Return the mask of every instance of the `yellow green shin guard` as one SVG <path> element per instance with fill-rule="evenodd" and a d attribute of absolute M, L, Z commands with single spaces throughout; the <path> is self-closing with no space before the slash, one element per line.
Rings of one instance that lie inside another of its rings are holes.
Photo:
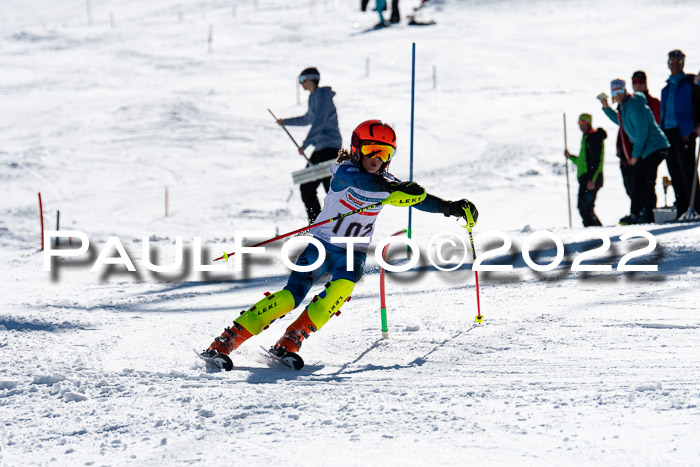
<path fill-rule="evenodd" d="M 252 334 L 256 335 L 262 332 L 274 320 L 279 318 L 295 308 L 295 303 L 292 293 L 284 289 L 273 294 L 269 294 L 250 308 L 242 313 L 235 321 Z"/>
<path fill-rule="evenodd" d="M 344 279 L 338 279 L 329 283 L 325 290 L 318 295 L 314 297 L 313 301 L 307 307 L 308 316 L 318 330 L 329 321 L 331 316 L 338 312 L 345 301 L 347 301 L 355 285 L 354 282 Z"/>

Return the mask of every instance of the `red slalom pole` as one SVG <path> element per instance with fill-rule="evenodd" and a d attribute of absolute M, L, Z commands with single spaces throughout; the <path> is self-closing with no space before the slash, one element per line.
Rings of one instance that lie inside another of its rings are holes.
<path fill-rule="evenodd" d="M 380 267 L 380 306 L 382 330 L 382 336 L 385 340 L 389 338 L 388 333 L 388 325 L 386 309 L 385 292 L 385 270 Z M 382 252 L 382 258 L 386 261 L 386 254 L 390 244 L 387 244 L 384 248 Z M 404 229 L 397 232 L 391 236 L 397 236 L 406 233 L 408 229 Z"/>
<path fill-rule="evenodd" d="M 40 214 L 41 234 L 41 250 L 44 250 L 44 231 L 43 212 L 42 201 L 40 192 L 38 192 L 38 197 Z"/>
<path fill-rule="evenodd" d="M 477 308 L 477 314 L 478 312 L 476 319 L 477 322 L 482 322 L 483 318 L 480 313 L 480 303 L 479 288 L 478 275 L 478 271 L 474 271 L 475 275 L 476 290 Z"/>

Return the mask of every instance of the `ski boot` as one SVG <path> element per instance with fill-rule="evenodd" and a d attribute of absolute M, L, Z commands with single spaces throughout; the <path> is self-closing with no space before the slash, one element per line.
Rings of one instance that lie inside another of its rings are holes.
<path fill-rule="evenodd" d="M 236 319 L 231 327 L 227 327 L 221 335 L 215 338 L 208 349 L 198 354 L 203 359 L 227 371 L 231 370 L 233 365 L 228 355 L 235 350 L 244 342 L 251 337 L 258 334 L 268 327 L 270 323 L 293 309 L 295 304 L 291 292 L 282 290 L 274 294 L 264 293 L 265 297 L 250 308 L 241 312 L 241 316 Z"/>
<path fill-rule="evenodd" d="M 304 364 L 298 353 L 301 347 L 302 341 L 310 336 L 310 333 L 315 332 L 328 322 L 333 315 L 339 315 L 342 304 L 350 299 L 350 295 L 356 283 L 343 279 L 339 279 L 326 284 L 326 289 L 321 294 L 314 296 L 311 302 L 294 323 L 289 326 L 284 335 L 270 350 L 271 354 L 282 359 L 290 359 L 294 364 L 294 369 L 301 369 Z"/>

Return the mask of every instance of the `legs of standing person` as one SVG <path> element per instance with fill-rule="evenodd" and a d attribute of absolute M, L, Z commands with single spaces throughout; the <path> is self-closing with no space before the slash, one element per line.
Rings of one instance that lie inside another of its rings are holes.
<path fill-rule="evenodd" d="M 657 175 L 658 167 L 663 160 L 667 153 L 667 150 L 663 149 L 650 154 L 646 159 L 640 160 L 635 168 L 639 167 L 639 182 L 641 186 L 641 209 L 639 212 L 641 222 L 645 222 L 649 223 L 653 222 L 653 211 L 656 206 L 656 201 L 655 184 Z"/>
<path fill-rule="evenodd" d="M 587 184 L 586 176 L 579 178 L 578 208 L 584 227 L 597 226 L 601 226 L 601 223 L 594 212 L 595 203 L 597 192 L 602 185 L 602 175 L 599 179 L 594 190 L 587 190 L 586 184 Z"/>
<path fill-rule="evenodd" d="M 585 182 L 586 177 L 579 177 L 579 186 L 578 195 L 577 208 L 581 216 L 582 220 L 584 226 L 588 226 L 586 224 L 587 218 L 585 208 L 586 180 Z"/>
<path fill-rule="evenodd" d="M 307 215 L 309 220 L 309 224 L 313 223 L 318 215 L 321 211 L 321 206 L 317 196 L 317 187 L 321 184 L 321 180 L 311 181 L 300 185 L 301 197 L 306 209 Z"/>
<path fill-rule="evenodd" d="M 383 16 L 383 11 L 386 7 L 386 0 L 376 0 L 376 9 L 378 13 L 380 21 L 379 22 L 380 25 L 385 25 L 386 23 Z"/>
<path fill-rule="evenodd" d="M 391 17 L 390 19 L 391 23 L 398 23 L 400 22 L 399 1 L 400 0 L 392 0 Z"/>
<path fill-rule="evenodd" d="M 331 281 L 327 283 L 324 290 L 313 298 L 311 302 L 297 319 L 286 329 L 285 333 L 275 345 L 275 349 L 281 349 L 295 353 L 299 351 L 303 340 L 309 337 L 312 332 L 316 332 L 328 322 L 332 316 L 340 314 L 339 310 L 345 302 L 350 299 L 350 295 L 355 285 L 362 276 L 366 257 L 366 253 L 354 251 L 353 270 L 349 271 L 347 265 L 347 251 L 335 246 L 328 246 L 327 251 L 327 258 L 324 264 L 332 275 Z M 291 290 L 296 286 L 292 283 Z M 285 289 L 290 288 L 289 283 Z"/>
<path fill-rule="evenodd" d="M 623 181 L 623 183 L 627 196 L 632 200 L 633 177 L 633 173 L 634 167 L 628 164 L 621 165 L 620 164 L 620 169 Z"/>
<path fill-rule="evenodd" d="M 641 159 L 633 166 L 632 177 L 632 193 L 630 215 L 639 217 L 644 206 L 645 197 L 644 192 L 645 183 L 643 159 Z"/>
<path fill-rule="evenodd" d="M 302 184 L 300 187 L 301 196 L 305 206 L 310 224 L 314 222 L 316 218 L 321 211 L 321 205 L 317 196 L 317 188 L 322 183 L 327 194 L 330 188 L 330 177 L 324 179 Z M 339 149 L 335 148 L 324 148 L 313 152 L 310 158 L 310 163 L 313 165 L 329 160 L 337 158 Z"/>
<path fill-rule="evenodd" d="M 666 159 L 667 166 L 670 176 L 676 200 L 677 217 L 682 215 L 688 209 L 689 199 L 685 192 L 689 192 L 685 184 L 681 162 L 682 158 L 683 141 L 679 128 L 674 128 L 669 130 L 663 130 L 670 144 L 669 153 Z"/>

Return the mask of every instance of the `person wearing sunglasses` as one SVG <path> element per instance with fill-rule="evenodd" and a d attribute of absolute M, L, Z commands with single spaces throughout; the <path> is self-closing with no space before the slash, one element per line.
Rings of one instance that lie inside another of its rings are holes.
<path fill-rule="evenodd" d="M 309 159 L 309 165 L 313 165 L 336 158 L 342 145 L 342 141 L 339 129 L 337 113 L 333 100 L 336 93 L 329 87 L 319 87 L 320 73 L 314 66 L 303 70 L 300 74 L 298 79 L 303 89 L 309 92 L 308 108 L 305 115 L 297 117 L 277 120 L 278 125 L 295 126 L 303 126 L 312 125 L 299 150 L 300 154 L 304 155 L 306 147 L 313 146 L 314 150 Z M 306 183 L 300 185 L 300 190 L 310 224 L 314 222 L 321 210 L 321 206 L 317 196 L 317 188 L 322 184 L 327 193 L 329 188 L 330 180 L 330 175 L 326 178 Z"/>
<path fill-rule="evenodd" d="M 661 126 L 670 143 L 669 156 L 666 160 L 676 199 L 677 217 L 682 217 L 689 208 L 694 179 L 696 138 L 700 133 L 700 87 L 694 83 L 695 75 L 684 73 L 685 54 L 680 50 L 674 50 L 668 53 L 668 67 L 671 73 L 661 94 Z M 695 211 L 699 211 L 700 203 L 700 188 L 695 180 L 696 192 L 694 206 Z"/>
<path fill-rule="evenodd" d="M 266 296 L 235 319 L 233 325 L 226 330 L 200 355 L 225 361 L 224 369 L 231 369 L 233 364 L 228 356 L 246 340 L 268 328 L 272 322 L 300 306 L 315 283 L 328 274 L 332 277 L 321 292 L 313 297 L 296 320 L 289 326 L 270 352 L 298 369 L 303 368 L 303 360 L 297 354 L 304 340 L 324 326 L 350 298 L 353 289 L 362 276 L 368 249 L 374 230 L 374 225 L 383 205 L 378 203 L 394 193 L 414 199 L 411 203 L 418 210 L 466 219 L 466 209 L 477 221 L 478 211 L 469 200 L 448 201 L 427 193 L 423 187 L 411 181 L 403 182 L 388 172 L 389 165 L 395 154 L 397 146 L 396 133 L 390 125 L 379 120 L 368 120 L 357 126 L 352 134 L 350 149 L 341 149 L 337 164 L 331 167 L 332 178 L 330 188 L 319 216 L 319 222 L 371 205 L 378 204 L 374 207 L 313 228 L 310 233 L 320 244 L 325 255 L 320 266 L 311 271 L 304 272 L 292 271 L 285 287 L 281 290 Z M 313 244 L 309 244 L 297 259 L 296 264 L 302 266 L 315 265 L 322 252 Z M 416 198 L 423 200 L 414 205 Z M 333 241 L 344 236 L 341 242 Z"/>
<path fill-rule="evenodd" d="M 602 128 L 594 129 L 592 125 L 592 115 L 584 113 L 579 116 L 578 124 L 581 131 L 583 133 L 580 152 L 578 157 L 565 149 L 565 156 L 571 159 L 577 168 L 577 178 L 579 182 L 578 201 L 578 208 L 584 227 L 598 226 L 602 225 L 594 211 L 597 193 L 603 184 L 604 141 L 608 136 Z"/>
<path fill-rule="evenodd" d="M 668 153 L 669 142 L 657 123 L 651 110 L 647 104 L 645 95 L 638 92 L 631 95 L 626 91 L 626 85 L 623 79 L 613 79 L 611 83 L 612 100 L 619 104 L 617 114 L 607 104 L 607 100 L 603 101 L 603 110 L 613 122 L 618 123 L 628 136 L 633 145 L 630 163 L 632 167 L 632 181 L 630 214 L 619 220 L 622 225 L 648 223 L 653 222 L 653 210 L 656 206 L 655 184 L 658 166 Z"/>

